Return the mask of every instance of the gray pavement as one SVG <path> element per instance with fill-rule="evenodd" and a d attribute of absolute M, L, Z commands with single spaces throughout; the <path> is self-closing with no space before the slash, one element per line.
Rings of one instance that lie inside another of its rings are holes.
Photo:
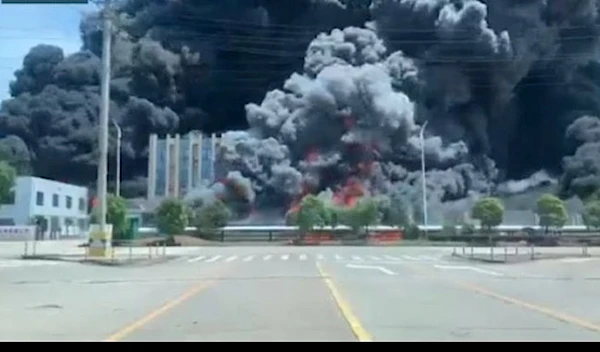
<path fill-rule="evenodd" d="M 350 341 L 364 340 L 385 341 L 513 341 L 600 340 L 600 308 L 595 302 L 600 293 L 600 258 L 569 258 L 553 261 L 529 262 L 505 265 L 468 262 L 451 257 L 452 248 L 426 247 L 242 247 L 189 248 L 176 253 L 179 258 L 164 264 L 145 267 L 102 267 L 60 262 L 19 261 L 9 258 L 0 258 L 0 340 L 77 341 Z"/>

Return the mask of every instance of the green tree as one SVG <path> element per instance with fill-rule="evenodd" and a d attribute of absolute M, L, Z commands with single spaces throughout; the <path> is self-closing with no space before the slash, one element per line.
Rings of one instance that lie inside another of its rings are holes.
<path fill-rule="evenodd" d="M 13 189 L 16 178 L 16 170 L 5 161 L 0 161 L 0 205 L 6 203 L 11 202 L 13 196 Z"/>
<path fill-rule="evenodd" d="M 167 236 L 167 243 L 175 243 L 174 235 L 183 234 L 188 224 L 188 217 L 189 213 L 185 204 L 185 203 L 177 199 L 169 198 L 163 200 L 156 210 L 157 227 L 159 231 Z"/>
<path fill-rule="evenodd" d="M 371 198 L 363 198 L 353 207 L 344 211 L 342 218 L 342 223 L 352 228 L 354 232 L 359 233 L 364 229 L 368 232 L 369 225 L 370 226 L 378 224 L 381 218 L 379 205 L 377 199 Z"/>
<path fill-rule="evenodd" d="M 550 227 L 559 228 L 564 226 L 568 218 L 568 213 L 563 201 L 559 198 L 551 194 L 544 194 L 538 199 L 536 213 L 539 218 L 539 224 L 545 228 L 546 233 Z"/>
<path fill-rule="evenodd" d="M 334 205 L 329 205 L 331 206 L 326 206 L 326 226 L 330 226 L 334 228 L 340 225 L 341 217 L 341 209 Z"/>
<path fill-rule="evenodd" d="M 497 226 L 501 224 L 503 220 L 504 210 L 503 204 L 499 199 L 491 197 L 487 197 L 481 199 L 473 206 L 471 215 L 473 219 L 479 220 L 481 225 L 487 232 L 491 232 L 492 228 Z"/>
<path fill-rule="evenodd" d="M 592 201 L 586 204 L 585 209 L 583 216 L 584 223 L 588 228 L 592 228 L 596 229 L 600 228 L 600 201 L 596 200 L 597 201 Z"/>
<path fill-rule="evenodd" d="M 127 238 L 127 204 L 125 198 L 111 194 L 107 194 L 107 209 L 106 220 L 107 224 L 111 224 L 113 229 L 112 234 L 114 240 L 122 240 Z M 95 206 L 91 213 L 91 222 L 95 224 L 99 223 L 99 209 Z"/>
<path fill-rule="evenodd" d="M 120 240 L 127 239 L 128 236 L 127 232 L 128 228 L 127 223 L 127 204 L 125 199 L 119 196 L 109 194 L 107 198 L 107 223 L 112 224 L 113 230 L 113 239 Z"/>
<path fill-rule="evenodd" d="M 190 220 L 191 225 L 197 228 L 198 233 L 202 235 L 212 235 L 216 234 L 217 230 L 225 226 L 226 226 L 232 215 L 231 211 L 228 208 L 222 201 L 217 200 L 213 203 L 198 207 L 193 210 L 191 219 Z"/>
<path fill-rule="evenodd" d="M 300 236 L 304 239 L 305 234 L 317 227 L 327 226 L 330 221 L 329 218 L 330 214 L 322 200 L 316 196 L 312 195 L 308 195 L 302 199 L 299 208 L 295 217 L 295 221 L 300 231 Z"/>

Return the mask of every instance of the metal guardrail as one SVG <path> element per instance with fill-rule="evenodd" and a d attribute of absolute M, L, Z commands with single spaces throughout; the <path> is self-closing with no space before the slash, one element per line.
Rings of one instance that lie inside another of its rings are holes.
<path fill-rule="evenodd" d="M 293 226 L 258 226 L 249 225 L 245 226 L 226 226 L 218 230 L 218 232 L 233 233 L 246 233 L 269 232 L 276 233 L 297 232 L 299 227 Z M 518 225 L 503 225 L 494 228 L 494 232 L 518 232 L 528 229 L 541 232 L 544 228 L 540 226 Z M 559 230 L 566 233 L 579 232 L 585 232 L 589 231 L 587 227 L 582 225 L 572 225 L 570 226 L 565 226 Z M 427 225 L 429 226 L 418 225 L 419 231 L 426 231 L 429 233 L 438 233 L 443 231 L 444 227 L 440 225 Z M 138 233 L 145 236 L 159 233 L 155 227 L 139 227 Z M 315 228 L 315 230 L 328 231 L 347 231 L 352 228 L 345 226 L 338 226 L 334 228 L 329 227 Z M 369 228 L 372 231 L 380 231 L 397 230 L 399 227 L 377 225 Z M 193 227 L 186 227 L 185 232 L 189 233 L 198 232 L 197 228 Z M 461 226 L 456 226 L 455 229 L 461 229 Z"/>

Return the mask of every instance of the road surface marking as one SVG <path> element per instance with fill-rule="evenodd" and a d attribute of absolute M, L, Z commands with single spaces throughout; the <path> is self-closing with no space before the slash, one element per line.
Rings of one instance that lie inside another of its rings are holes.
<path fill-rule="evenodd" d="M 235 256 L 232 256 L 230 257 L 225 260 L 226 262 L 230 262 L 235 260 L 239 257 Z"/>
<path fill-rule="evenodd" d="M 189 263 L 191 263 L 195 262 L 200 261 L 206 258 L 206 256 L 201 256 L 188 260 Z"/>
<path fill-rule="evenodd" d="M 288 260 L 290 256 L 287 254 L 285 254 L 281 256 L 281 259 L 285 261 L 286 261 Z"/>
<path fill-rule="evenodd" d="M 404 255 L 403 258 L 409 260 L 414 261 L 418 261 L 421 259 L 410 256 Z"/>
<path fill-rule="evenodd" d="M 396 261 L 398 261 L 402 259 L 393 256 L 387 255 L 383 256 L 387 259 L 388 259 Z"/>
<path fill-rule="evenodd" d="M 443 278 L 429 270 L 425 270 L 409 265 L 405 266 L 417 273 L 434 277 L 441 281 L 445 282 L 468 291 L 499 300 L 503 302 L 524 308 L 572 325 L 580 327 L 595 332 L 600 333 L 600 325 L 594 324 L 595 323 L 559 311 L 551 308 L 531 303 L 526 301 L 500 294 L 482 287 Z"/>
<path fill-rule="evenodd" d="M 435 261 L 439 261 L 439 258 L 434 257 L 430 256 L 429 256 L 424 255 L 419 257 L 425 260 Z"/>
<path fill-rule="evenodd" d="M 65 262 L 55 262 L 43 260 L 7 260 L 3 261 L 0 261 L 0 268 L 13 268 L 24 267 L 45 266 L 54 266 L 58 265 L 65 264 Z"/>
<path fill-rule="evenodd" d="M 363 259 L 359 256 L 352 256 L 352 259 L 358 261 L 363 261 Z"/>
<path fill-rule="evenodd" d="M 299 257 L 300 260 L 307 260 L 307 255 L 305 254 L 301 254 Z"/>
<path fill-rule="evenodd" d="M 370 258 L 376 261 L 380 261 L 382 259 L 376 256 L 369 256 Z"/>
<path fill-rule="evenodd" d="M 255 257 L 252 255 L 250 256 L 249 256 L 243 259 L 244 262 L 252 261 L 251 260 Z"/>
<path fill-rule="evenodd" d="M 324 258 L 325 257 L 321 254 L 318 254 L 317 257 L 318 260 L 323 260 Z"/>
<path fill-rule="evenodd" d="M 337 260 L 343 260 L 343 257 L 341 255 L 337 254 L 335 256 L 336 261 Z"/>
<path fill-rule="evenodd" d="M 267 261 L 271 259 L 272 257 L 272 255 L 267 255 L 263 257 L 263 260 Z"/>
<path fill-rule="evenodd" d="M 531 303 L 507 296 L 476 286 L 470 284 L 458 283 L 459 286 L 467 290 L 486 296 L 497 299 L 504 302 L 525 308 L 550 317 L 560 321 L 596 332 L 600 333 L 600 326 L 589 321 L 573 316 L 567 314 L 554 309 Z"/>
<path fill-rule="evenodd" d="M 367 269 L 378 270 L 388 275 L 396 275 L 396 273 L 384 267 L 378 266 L 362 265 L 352 264 L 348 264 L 345 266 L 349 268 L 362 269 Z"/>
<path fill-rule="evenodd" d="M 190 288 L 178 297 L 168 301 L 160 307 L 152 311 L 148 314 L 130 324 L 118 330 L 118 331 L 104 339 L 104 342 L 116 342 L 121 341 L 145 326 L 157 319 L 201 292 L 215 285 L 220 281 L 214 280 L 212 281 L 207 281 L 199 282 Z M 222 277 L 227 272 L 231 270 L 231 267 L 219 270 L 215 273 L 215 277 Z"/>
<path fill-rule="evenodd" d="M 321 263 L 317 262 L 317 269 L 321 277 L 325 283 L 341 313 L 350 326 L 351 330 L 357 338 L 359 342 L 372 342 L 373 340 L 372 336 L 367 332 L 358 318 L 353 312 L 350 306 L 341 294 L 327 273 L 320 264 Z"/>
<path fill-rule="evenodd" d="M 495 276 L 504 276 L 504 274 L 497 272 L 469 266 L 463 266 L 441 265 L 434 265 L 434 267 L 439 269 L 446 270 L 468 270 L 478 272 L 484 274 Z"/>
<path fill-rule="evenodd" d="M 223 256 L 219 255 L 216 255 L 218 256 L 215 256 L 205 261 L 206 263 L 210 263 L 214 262 L 218 260 Z"/>

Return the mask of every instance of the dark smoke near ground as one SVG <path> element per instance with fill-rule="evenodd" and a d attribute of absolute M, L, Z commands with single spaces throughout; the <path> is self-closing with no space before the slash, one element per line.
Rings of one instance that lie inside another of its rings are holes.
<path fill-rule="evenodd" d="M 234 0 L 158 1 L 128 0 L 120 1 L 113 53 L 111 117 L 120 123 L 124 131 L 123 192 L 134 196 L 144 190 L 148 134 L 184 133 L 194 129 L 210 132 L 226 132 L 220 156 L 223 183 L 197 193 L 227 196 L 247 201 L 249 210 L 287 209 L 305 193 L 322 193 L 339 203 L 351 203 L 363 194 L 382 195 L 414 203 L 419 201 L 421 185 L 419 132 L 425 121 L 426 182 L 432 206 L 461 207 L 482 194 L 515 194 L 559 182 L 563 196 L 586 196 L 600 185 L 600 140 L 596 132 L 600 110 L 600 68 L 598 50 L 600 0 Z M 96 135 L 101 34 L 97 15 L 82 21 L 83 51 L 65 58 L 60 48 L 41 45 L 31 49 L 11 86 L 12 99 L 4 102 L 0 111 L 0 147 L 31 161 L 34 174 L 89 185 L 95 183 Z"/>

